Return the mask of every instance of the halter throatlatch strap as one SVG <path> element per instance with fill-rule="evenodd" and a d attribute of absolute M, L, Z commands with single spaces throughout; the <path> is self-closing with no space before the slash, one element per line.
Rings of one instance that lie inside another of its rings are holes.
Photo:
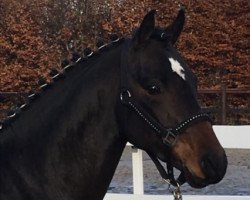
<path fill-rule="evenodd" d="M 121 84 L 120 99 L 121 103 L 137 114 L 141 119 L 145 121 L 154 132 L 161 135 L 164 144 L 166 144 L 170 149 L 174 144 L 179 134 L 180 134 L 195 123 L 202 121 L 207 121 L 211 122 L 210 117 L 205 113 L 199 113 L 190 117 L 179 124 L 175 127 L 167 128 L 159 122 L 159 120 L 155 118 L 142 107 L 136 100 L 133 96 L 130 90 L 128 82 L 128 71 L 127 73 L 128 68 L 127 64 L 128 54 L 130 42 L 125 40 L 124 48 L 122 49 L 121 58 L 121 65 L 120 63 L 121 71 Z M 149 152 L 147 152 L 155 164 L 160 174 L 164 180 L 171 184 L 175 186 L 179 186 L 185 182 L 185 178 L 182 172 L 179 177 L 176 181 L 173 173 L 173 166 L 167 161 L 167 173 L 164 168 L 159 161 L 158 158 Z"/>
<path fill-rule="evenodd" d="M 174 175 L 173 166 L 169 163 L 171 162 L 167 162 L 167 173 L 166 171 L 160 162 L 157 158 L 157 157 L 152 154 L 148 151 L 146 151 L 149 156 L 154 163 L 156 167 L 164 181 L 168 182 L 167 183 L 177 187 L 179 184 L 179 186 L 186 182 L 184 175 L 184 174 L 182 171 L 181 173 L 177 179 L 175 179 Z"/>

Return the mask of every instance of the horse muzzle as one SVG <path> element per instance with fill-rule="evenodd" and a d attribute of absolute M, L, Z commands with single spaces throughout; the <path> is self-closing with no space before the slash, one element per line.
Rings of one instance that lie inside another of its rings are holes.
<path fill-rule="evenodd" d="M 211 184 L 215 184 L 221 181 L 225 175 L 227 167 L 228 161 L 227 163 L 227 158 L 225 153 L 224 151 L 223 155 L 219 156 L 218 155 L 210 154 L 204 156 L 200 163 L 201 169 L 204 175 L 204 177 L 197 176 L 193 170 L 186 167 L 183 168 L 183 170 L 187 183 L 193 187 L 197 188 L 201 188 L 206 187 L 206 186 Z"/>

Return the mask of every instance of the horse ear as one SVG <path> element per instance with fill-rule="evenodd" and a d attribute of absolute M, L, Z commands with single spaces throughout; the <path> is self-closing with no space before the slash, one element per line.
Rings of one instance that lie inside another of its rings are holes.
<path fill-rule="evenodd" d="M 156 11 L 154 10 L 152 10 L 146 14 L 142 22 L 133 39 L 135 43 L 135 45 L 139 45 L 143 43 L 149 39 L 155 28 L 155 17 Z"/>
<path fill-rule="evenodd" d="M 185 21 L 185 8 L 182 6 L 180 9 L 176 18 L 171 25 L 167 27 L 165 31 L 166 31 L 167 36 L 169 37 L 172 44 L 175 44 L 177 40 L 183 29 L 183 28 Z"/>

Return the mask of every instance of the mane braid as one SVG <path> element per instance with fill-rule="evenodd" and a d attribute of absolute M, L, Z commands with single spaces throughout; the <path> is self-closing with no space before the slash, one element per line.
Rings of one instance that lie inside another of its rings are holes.
<path fill-rule="evenodd" d="M 55 76 L 57 73 L 58 75 L 58 71 L 55 69 L 51 69 L 50 73 L 48 74 L 52 77 Z"/>
<path fill-rule="evenodd" d="M 71 64 L 68 65 L 63 68 L 63 70 L 67 71 L 68 70 L 72 67 L 74 66 Z"/>
<path fill-rule="evenodd" d="M 82 59 L 80 56 L 76 61 L 76 63 L 80 62 Z"/>
<path fill-rule="evenodd" d="M 37 93 L 32 91 L 28 93 L 27 99 L 25 103 L 21 104 L 16 108 L 14 112 L 9 113 L 4 121 L 0 122 L 0 132 L 2 132 L 9 128 L 17 119 L 20 114 L 29 108 L 29 106 L 35 99 L 39 98 L 40 94 L 45 91 L 52 86 L 55 82 L 64 78 L 66 73 L 64 72 L 67 72 L 74 68 L 74 66 L 80 65 L 80 64 L 84 62 L 88 59 L 93 59 L 95 54 L 105 52 L 102 50 L 110 49 L 111 47 L 115 47 L 120 44 L 124 41 L 124 38 L 119 38 L 115 35 L 112 35 L 110 44 L 105 44 L 99 47 L 97 51 L 95 52 L 88 48 L 85 49 L 83 53 L 84 57 L 83 57 L 78 54 L 76 54 L 80 56 L 79 57 L 75 57 L 73 58 L 78 58 L 72 63 L 71 64 L 68 60 L 64 60 L 62 63 L 62 71 L 58 72 L 56 69 L 52 69 L 50 73 L 48 74 L 51 76 L 54 83 L 46 83 L 46 81 L 40 79 L 38 83 L 39 83 L 39 87 L 42 91 L 41 93 Z M 87 71 L 91 66 L 91 64 L 89 67 L 85 69 Z M 74 60 L 72 57 L 71 61 Z"/>
<path fill-rule="evenodd" d="M 22 110 L 23 109 L 28 105 L 25 103 L 23 104 L 18 108 Z"/>

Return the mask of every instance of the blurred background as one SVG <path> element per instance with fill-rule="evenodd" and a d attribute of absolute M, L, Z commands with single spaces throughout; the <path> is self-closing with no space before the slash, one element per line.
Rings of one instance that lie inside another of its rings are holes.
<path fill-rule="evenodd" d="M 175 1 L 169 0 L 39 0 L 0 0 L 0 121 L 7 117 L 9 112 L 15 110 L 17 104 L 25 101 L 29 91 L 38 91 L 38 80 L 43 79 L 49 82 L 51 81 L 49 74 L 51 69 L 60 69 L 62 60 L 71 59 L 71 54 L 77 52 L 82 55 L 85 48 L 89 47 L 95 50 L 96 43 L 101 40 L 108 44 L 110 34 L 116 34 L 120 37 L 129 36 L 131 32 L 140 22 L 145 14 L 152 9 L 157 9 L 157 26 L 167 27 L 177 14 L 180 5 L 184 5 L 186 9 L 186 23 L 182 34 L 177 44 L 177 48 L 185 58 L 190 67 L 198 77 L 199 83 L 199 99 L 204 110 L 211 113 L 216 124 L 250 124 L 250 71 L 249 62 L 250 56 L 249 52 L 250 42 L 250 0 L 208 0 L 204 1 L 192 0 Z"/>

